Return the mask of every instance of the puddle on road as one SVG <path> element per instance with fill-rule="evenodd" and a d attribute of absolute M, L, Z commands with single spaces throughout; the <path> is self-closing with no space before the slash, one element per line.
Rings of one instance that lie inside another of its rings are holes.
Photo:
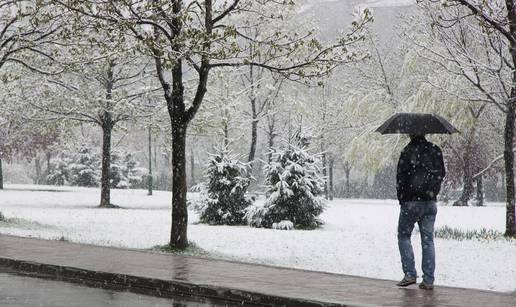
<path fill-rule="evenodd" d="M 243 306 L 238 304 L 210 301 L 212 300 L 179 297 L 169 299 L 137 294 L 128 292 L 121 292 L 95 288 L 91 288 L 80 285 L 58 281 L 27 277 L 13 274 L 6 272 L 0 270 L 0 306 L 5 307 L 30 307 L 34 306 L 43 307 L 108 307 L 189 307 L 193 306 L 204 307 L 230 307 Z"/>

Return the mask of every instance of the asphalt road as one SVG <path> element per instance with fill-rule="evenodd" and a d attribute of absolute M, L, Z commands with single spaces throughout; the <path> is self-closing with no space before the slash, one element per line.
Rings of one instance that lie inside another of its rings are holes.
<path fill-rule="evenodd" d="M 216 303 L 203 301 L 185 300 L 184 298 L 168 299 L 154 297 L 125 292 L 119 292 L 101 289 L 92 288 L 70 283 L 26 277 L 7 273 L 0 273 L 0 306 L 5 307 L 98 307 L 144 307 L 184 307 L 191 306 L 208 307 L 236 306 L 222 303 Z"/>

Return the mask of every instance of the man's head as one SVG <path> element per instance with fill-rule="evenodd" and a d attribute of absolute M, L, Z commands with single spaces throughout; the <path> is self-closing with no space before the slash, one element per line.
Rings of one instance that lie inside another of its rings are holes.
<path fill-rule="evenodd" d="M 423 134 L 409 134 L 409 136 L 412 142 L 413 141 L 419 139 L 425 139 L 425 135 Z"/>

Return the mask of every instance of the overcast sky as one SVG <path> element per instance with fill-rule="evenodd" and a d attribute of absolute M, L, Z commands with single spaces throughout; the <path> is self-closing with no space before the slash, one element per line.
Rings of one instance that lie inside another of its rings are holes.
<path fill-rule="evenodd" d="M 352 2 L 356 4 L 364 4 L 368 6 L 369 7 L 387 7 L 404 6 L 408 6 L 413 4 L 417 1 L 415 0 L 314 0 L 309 2 L 312 5 L 314 5 L 327 2 Z"/>
<path fill-rule="evenodd" d="M 415 4 L 415 0 L 366 0 L 362 2 L 364 2 L 370 7 L 384 7 L 403 6 L 408 6 L 414 4 Z M 347 1 L 345 0 L 340 0 L 343 1 Z"/>

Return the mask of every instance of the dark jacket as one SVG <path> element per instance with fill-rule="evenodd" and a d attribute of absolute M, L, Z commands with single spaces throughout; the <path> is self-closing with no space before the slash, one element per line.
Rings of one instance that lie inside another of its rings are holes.
<path fill-rule="evenodd" d="M 445 168 L 441 149 L 436 145 L 429 142 L 423 137 L 418 137 L 413 139 L 403 150 L 400 157 L 397 168 L 397 196 L 400 203 L 410 201 L 435 201 L 441 187 L 441 184 L 445 175 Z"/>

